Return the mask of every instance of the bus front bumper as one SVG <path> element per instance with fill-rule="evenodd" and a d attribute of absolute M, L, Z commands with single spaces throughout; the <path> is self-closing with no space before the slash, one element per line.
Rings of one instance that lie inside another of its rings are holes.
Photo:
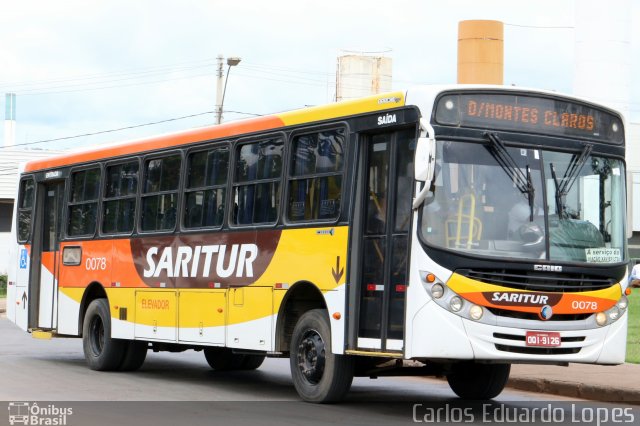
<path fill-rule="evenodd" d="M 569 362 L 599 364 L 621 364 L 625 361 L 628 312 L 626 312 L 616 321 L 606 326 L 595 328 L 583 328 L 578 325 L 573 330 L 565 322 L 558 331 L 562 341 L 558 347 L 534 347 L 526 345 L 525 338 L 526 331 L 538 331 L 530 321 L 523 321 L 522 326 L 508 327 L 476 322 L 456 315 L 432 303 L 427 303 L 413 319 L 412 335 L 407 337 L 414 340 L 407 345 L 407 358 L 424 358 L 428 359 L 504 361 L 510 363 L 564 363 Z M 552 331 L 549 327 L 552 323 L 545 323 L 544 331 Z"/>

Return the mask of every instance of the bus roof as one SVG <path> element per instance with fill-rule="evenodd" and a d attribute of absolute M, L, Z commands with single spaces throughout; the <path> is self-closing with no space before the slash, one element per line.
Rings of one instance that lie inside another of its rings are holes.
<path fill-rule="evenodd" d="M 442 92 L 452 90 L 474 91 L 483 90 L 494 90 L 520 92 L 557 97 L 588 103 L 618 115 L 625 125 L 625 117 L 617 112 L 603 105 L 576 96 L 538 89 L 514 86 L 488 85 L 461 85 L 447 84 L 445 85 L 424 85 L 413 87 L 406 91 L 390 92 L 357 99 L 301 109 L 259 117 L 145 138 L 90 148 L 29 162 L 25 165 L 25 173 L 57 168 L 123 156 L 140 154 L 162 149 L 181 146 L 194 143 L 220 139 L 274 129 L 378 111 L 410 105 L 433 105 L 436 97 Z"/>
<path fill-rule="evenodd" d="M 320 106 L 312 107 L 266 116 L 236 121 L 223 124 L 194 129 L 136 140 L 102 146 L 52 157 L 30 161 L 25 165 L 25 173 L 62 167 L 129 155 L 133 155 L 173 147 L 178 147 L 187 144 L 218 139 L 273 129 L 318 121 L 400 107 L 405 105 L 405 92 L 398 91 Z"/>

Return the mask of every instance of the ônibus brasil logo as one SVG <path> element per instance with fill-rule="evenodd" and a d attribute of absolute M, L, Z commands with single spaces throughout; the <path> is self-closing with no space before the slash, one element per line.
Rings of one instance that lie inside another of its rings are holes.
<path fill-rule="evenodd" d="M 27 402 L 11 402 L 8 404 L 9 418 L 9 424 L 14 425 L 19 424 L 32 426 L 33 425 L 41 425 L 64 426 L 68 425 L 69 418 L 73 413 L 72 407 L 60 407 L 53 404 L 49 404 L 42 406 L 35 402 L 31 403 Z"/>

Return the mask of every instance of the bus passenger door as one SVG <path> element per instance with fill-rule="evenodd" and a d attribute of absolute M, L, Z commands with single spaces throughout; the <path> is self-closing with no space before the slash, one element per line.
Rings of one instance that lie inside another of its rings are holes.
<path fill-rule="evenodd" d="M 45 183 L 39 185 L 37 197 L 33 243 L 31 258 L 31 279 L 29 285 L 29 328 L 56 329 L 57 323 L 58 278 L 60 270 L 61 256 L 59 249 L 62 223 L 61 223 L 64 200 L 64 181 L 58 181 Z"/>
<path fill-rule="evenodd" d="M 360 205 L 356 214 L 356 230 L 359 234 L 354 242 L 360 267 L 355 294 L 356 306 L 350 317 L 357 318 L 357 326 L 352 329 L 356 334 L 355 342 L 357 349 L 390 352 L 403 351 L 405 298 L 408 275 L 407 270 L 409 262 L 409 234 L 411 223 L 411 200 L 413 191 L 413 162 L 415 146 L 415 127 L 399 130 L 367 135 L 359 167 L 358 177 L 365 179 L 358 183 Z M 362 223 L 357 227 L 358 217 Z"/>

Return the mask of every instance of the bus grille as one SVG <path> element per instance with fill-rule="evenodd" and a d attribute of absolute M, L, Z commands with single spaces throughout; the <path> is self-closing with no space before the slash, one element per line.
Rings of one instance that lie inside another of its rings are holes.
<path fill-rule="evenodd" d="M 576 354 L 583 348 L 579 347 L 535 347 L 521 346 L 525 344 L 526 336 L 524 335 L 509 334 L 505 333 L 493 333 L 494 338 L 513 342 L 513 344 L 495 343 L 496 349 L 500 351 L 522 354 L 537 355 L 559 355 Z M 586 337 L 584 336 L 564 336 L 560 338 L 562 344 L 569 343 L 580 343 L 585 341 Z"/>
<path fill-rule="evenodd" d="M 517 335 L 501 333 L 493 333 L 493 337 L 498 339 L 518 341 L 525 342 L 526 338 L 524 335 Z M 577 342 L 582 342 L 585 340 L 585 336 L 565 336 L 560 338 L 562 343 Z"/>
<path fill-rule="evenodd" d="M 500 344 L 495 344 L 496 349 L 500 351 L 507 352 L 523 354 L 538 355 L 560 355 L 575 354 L 580 352 L 581 348 L 554 348 L 528 347 L 512 346 Z"/>
<path fill-rule="evenodd" d="M 539 322 L 540 318 L 537 313 L 532 313 L 488 307 L 487 309 L 492 313 L 497 316 L 508 318 L 520 319 L 529 320 L 535 320 Z M 594 314 L 588 313 L 584 314 L 554 314 L 552 318 L 553 321 L 580 321 L 585 319 L 589 317 Z"/>
<path fill-rule="evenodd" d="M 616 279 L 590 276 L 583 274 L 557 273 L 541 273 L 534 271 L 483 270 L 475 269 L 460 269 L 455 272 L 463 276 L 482 282 L 522 290 L 553 292 L 576 292 L 591 291 L 609 288 L 616 283 Z"/>

